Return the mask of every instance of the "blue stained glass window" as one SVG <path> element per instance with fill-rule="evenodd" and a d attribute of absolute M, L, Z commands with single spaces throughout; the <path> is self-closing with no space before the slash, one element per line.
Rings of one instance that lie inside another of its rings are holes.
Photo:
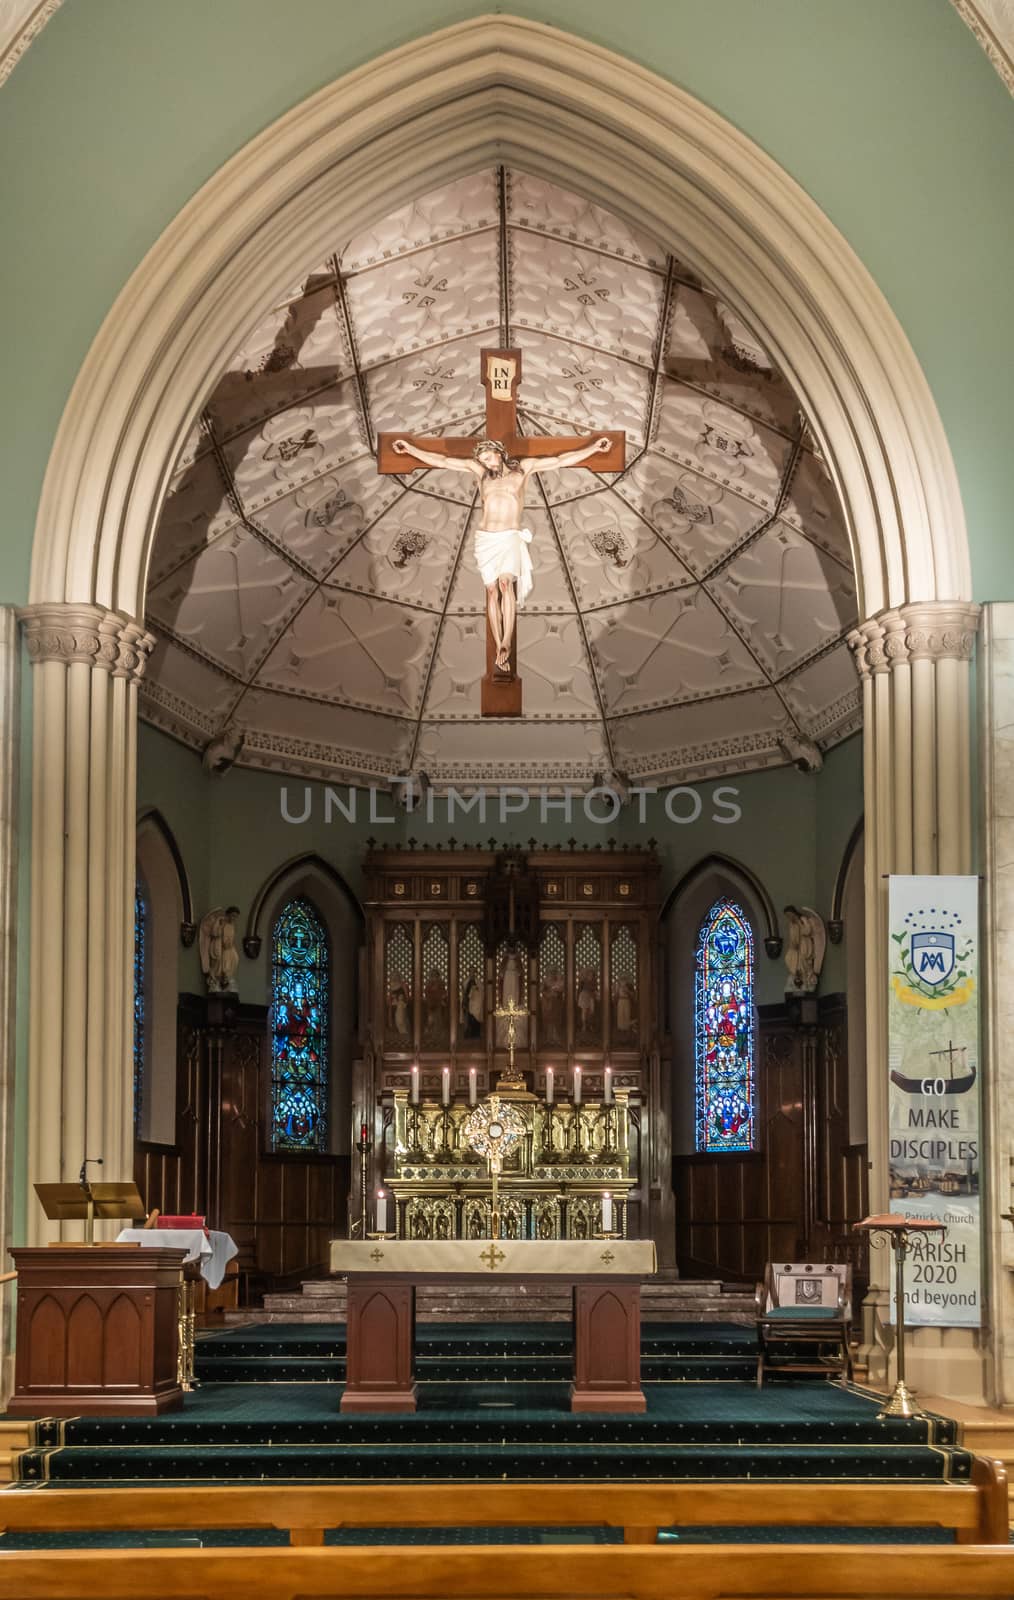
<path fill-rule="evenodd" d="M 146 1055 L 146 953 L 148 910 L 145 885 L 138 873 L 135 890 L 134 965 L 133 1015 L 134 1021 L 133 1054 L 133 1098 L 135 1131 L 140 1131 L 145 1077 Z"/>
<path fill-rule="evenodd" d="M 725 897 L 714 904 L 700 927 L 695 971 L 696 1147 L 698 1151 L 750 1151 L 755 1144 L 755 1033 L 753 1021 L 754 943 L 752 930 L 741 907 Z"/>
<path fill-rule="evenodd" d="M 274 924 L 272 935 L 271 1004 L 271 1146 L 276 1151 L 326 1151 L 329 1072 L 329 944 L 323 921 L 308 899 L 296 897 L 284 907 Z"/>

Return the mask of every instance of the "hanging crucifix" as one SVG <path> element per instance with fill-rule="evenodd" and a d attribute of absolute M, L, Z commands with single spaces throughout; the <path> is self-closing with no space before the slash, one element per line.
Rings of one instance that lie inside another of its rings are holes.
<path fill-rule="evenodd" d="M 421 466 L 469 472 L 478 482 L 480 515 L 474 538 L 474 555 L 486 592 L 486 669 L 481 688 L 482 717 L 521 716 L 523 683 L 517 673 L 516 614 L 532 587 L 532 565 L 528 549 L 533 534 L 522 524 L 526 486 L 533 473 L 588 464 L 600 471 L 619 472 L 625 467 L 625 433 L 604 432 L 591 439 L 576 437 L 521 437 L 517 430 L 517 392 L 521 376 L 520 350 L 482 350 L 481 375 L 486 394 L 486 437 L 479 442 L 465 437 L 431 438 L 385 432 L 378 435 L 377 463 L 381 474 L 404 474 Z"/>

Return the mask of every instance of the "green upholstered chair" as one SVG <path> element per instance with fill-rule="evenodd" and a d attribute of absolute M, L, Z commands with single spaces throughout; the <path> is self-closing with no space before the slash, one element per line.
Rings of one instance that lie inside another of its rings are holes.
<path fill-rule="evenodd" d="M 756 1288 L 757 1384 L 762 1387 L 765 1371 L 822 1371 L 842 1373 L 844 1382 L 852 1379 L 852 1367 L 849 1341 L 852 1321 L 852 1265 L 840 1263 L 770 1263 L 766 1264 L 764 1281 Z"/>

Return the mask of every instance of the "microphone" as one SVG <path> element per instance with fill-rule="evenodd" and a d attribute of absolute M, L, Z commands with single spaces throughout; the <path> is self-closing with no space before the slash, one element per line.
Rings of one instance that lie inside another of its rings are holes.
<path fill-rule="evenodd" d="M 87 1191 L 88 1187 L 86 1176 L 86 1169 L 89 1164 L 104 1165 L 103 1158 L 86 1158 L 81 1165 L 79 1176 L 79 1181 L 81 1188 Z"/>

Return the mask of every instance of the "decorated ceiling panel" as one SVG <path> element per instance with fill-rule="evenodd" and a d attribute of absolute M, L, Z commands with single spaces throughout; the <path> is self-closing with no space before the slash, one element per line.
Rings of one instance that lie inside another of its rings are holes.
<path fill-rule="evenodd" d="M 159 640 L 141 692 L 144 715 L 198 749 L 223 739 L 241 765 L 360 781 L 425 770 L 434 783 L 587 784 L 610 773 L 662 782 L 784 763 L 784 737 L 831 745 L 859 726 L 859 688 L 844 637 L 857 618 L 853 566 L 841 504 L 791 389 L 742 317 L 648 238 L 579 196 L 525 174 L 490 169 L 459 180 L 390 214 L 288 287 L 245 339 L 184 447 L 165 501 L 149 574 L 147 621 Z M 528 496 L 535 584 L 518 629 L 525 718 L 491 723 L 480 719 L 479 682 L 485 663 L 485 597 L 471 551 L 477 516 L 473 479 L 442 469 L 380 477 L 373 453 L 378 430 L 481 436 L 485 426 L 479 350 L 508 344 L 522 349 L 519 425 L 530 436 L 627 430 L 627 470 L 608 476 L 583 467 L 534 479 Z"/>

